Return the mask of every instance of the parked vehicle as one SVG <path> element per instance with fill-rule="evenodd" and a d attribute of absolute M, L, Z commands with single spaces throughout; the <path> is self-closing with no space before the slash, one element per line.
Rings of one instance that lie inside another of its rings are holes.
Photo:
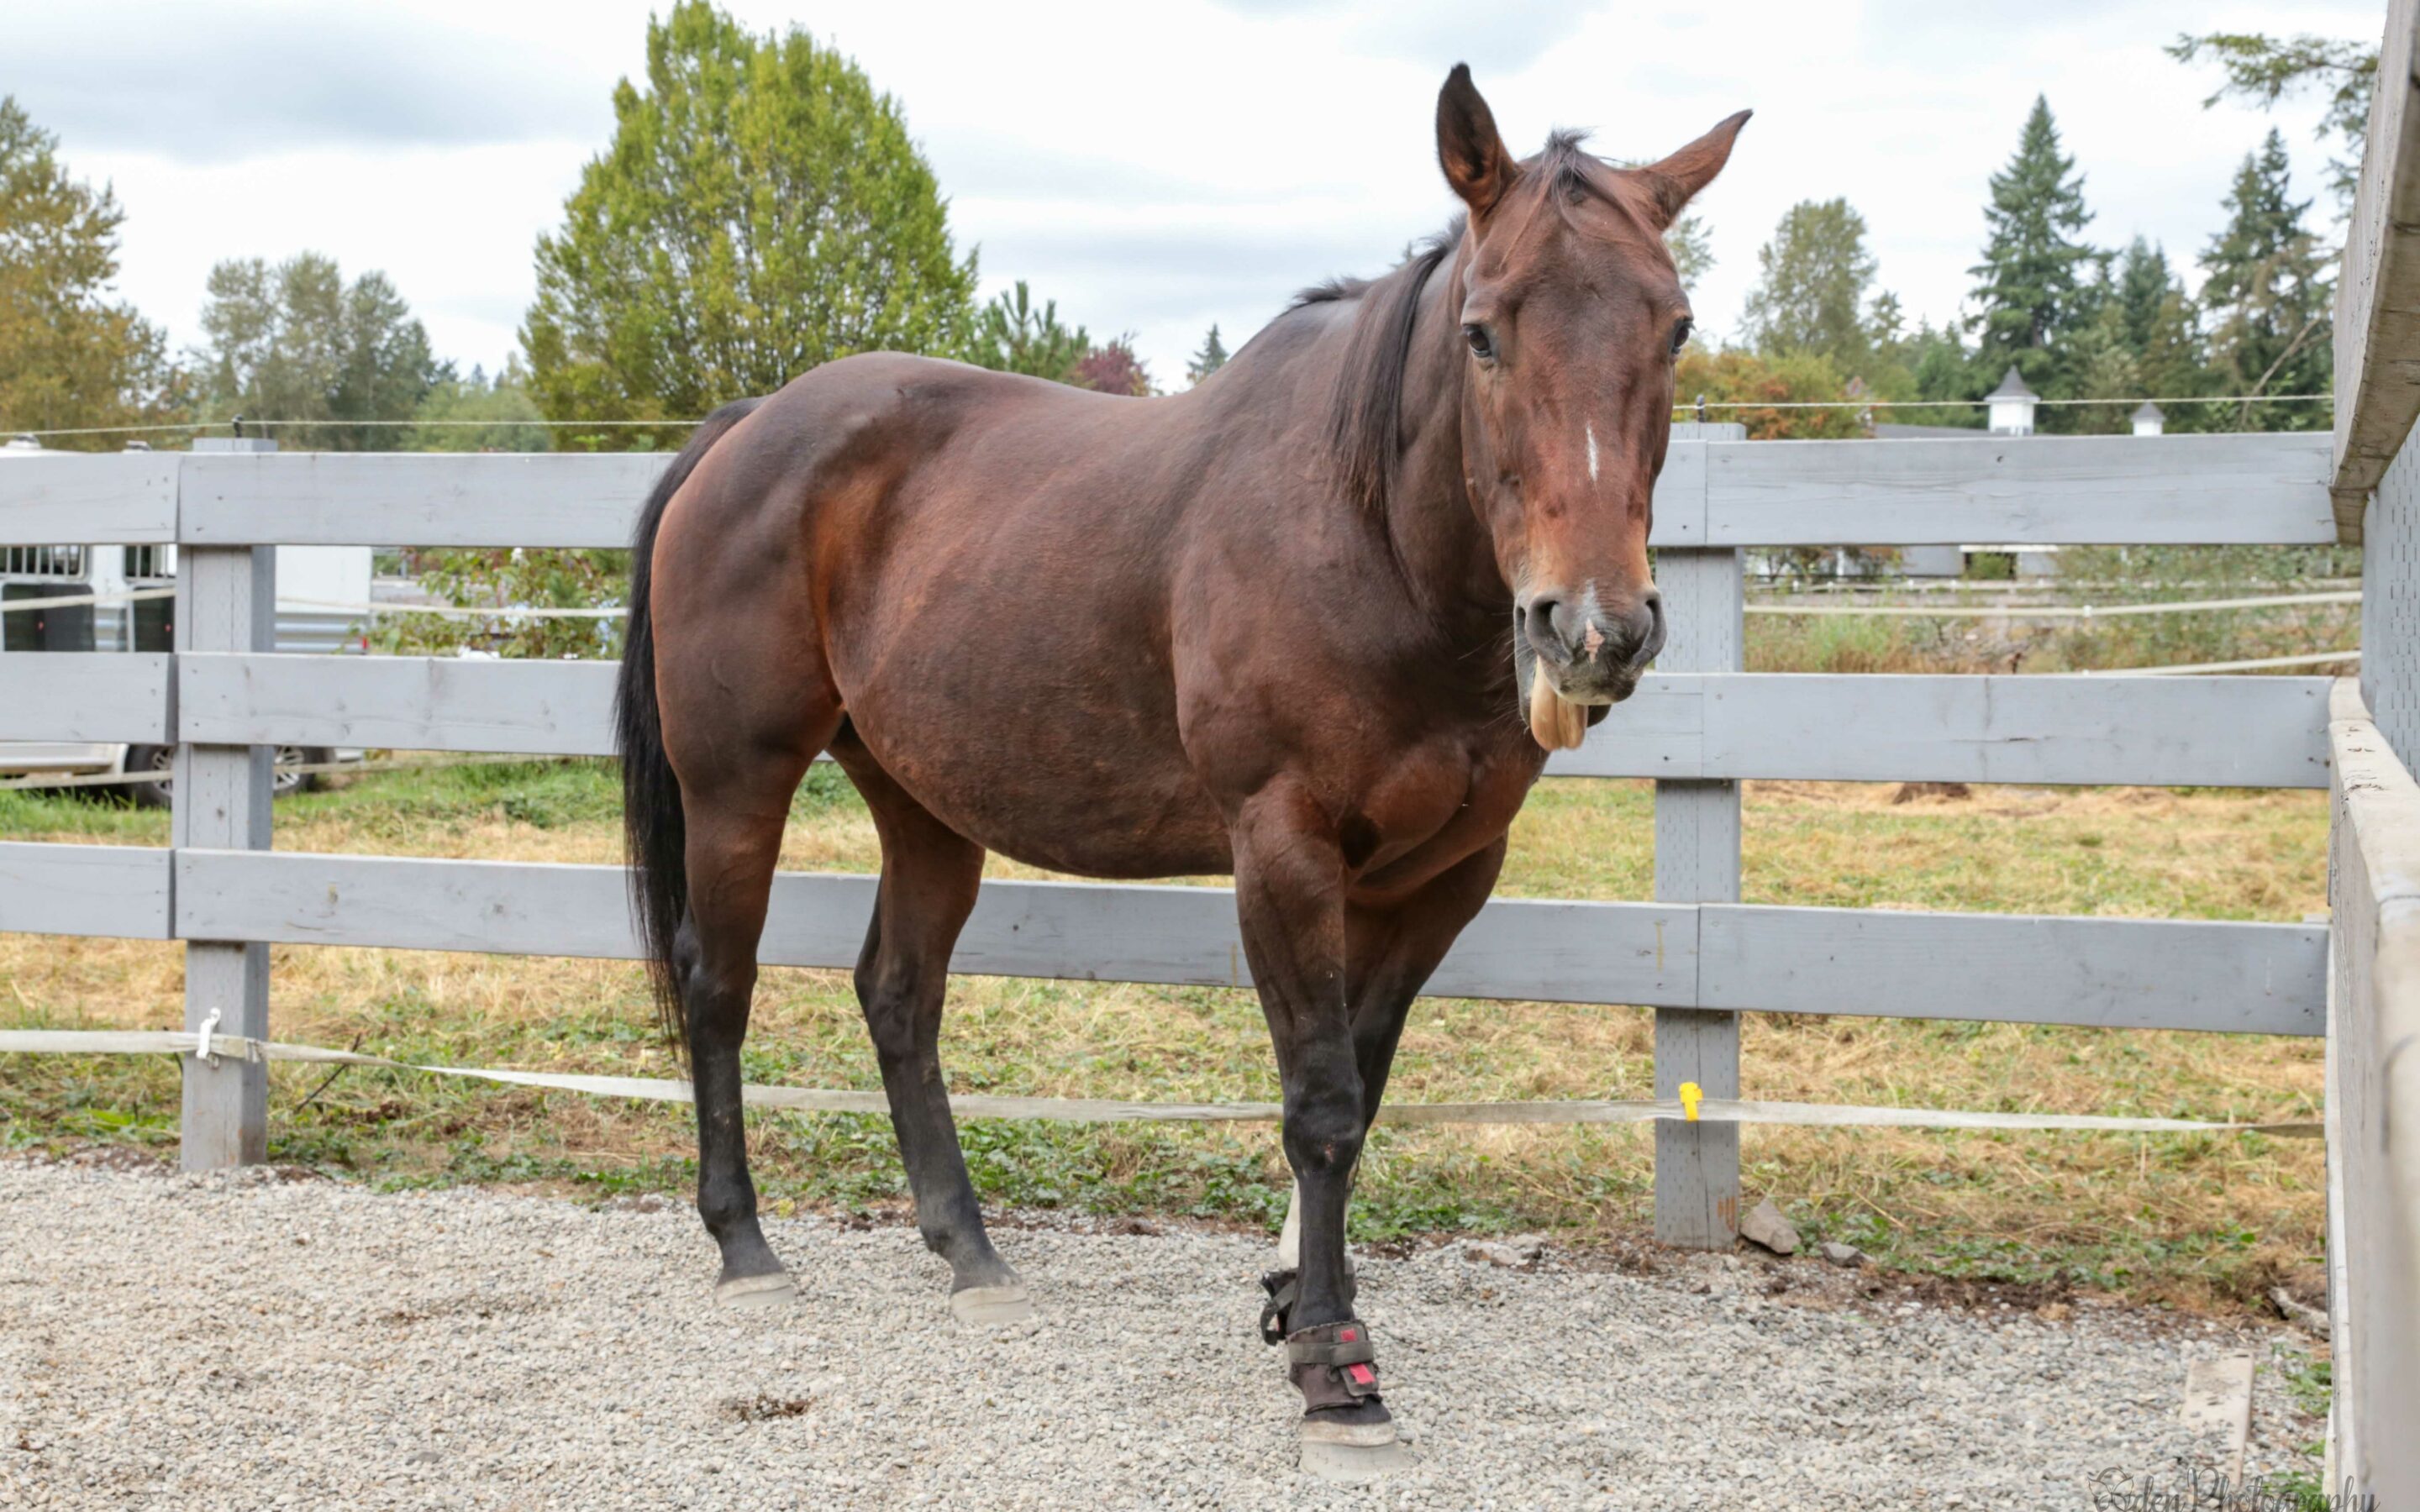
<path fill-rule="evenodd" d="M 173 649 L 176 546 L 68 545 L 0 548 L 0 656 L 68 652 L 165 652 Z M 275 645 L 279 652 L 329 654 L 365 651 L 358 613 L 336 606 L 365 603 L 370 597 L 371 552 L 368 548 L 280 547 L 277 557 L 278 609 Z M 169 802 L 174 747 L 144 744 L 0 742 L 0 778 L 43 775 L 143 775 L 123 788 L 138 805 L 163 807 Z M 326 765 L 358 758 L 361 752 L 290 746 L 276 753 L 279 766 Z M 0 446 L 0 467 L 16 458 L 55 455 L 25 437 Z M 282 770 L 274 780 L 278 796 L 318 786 L 319 776 Z M 56 599 L 102 601 L 49 603 Z"/>

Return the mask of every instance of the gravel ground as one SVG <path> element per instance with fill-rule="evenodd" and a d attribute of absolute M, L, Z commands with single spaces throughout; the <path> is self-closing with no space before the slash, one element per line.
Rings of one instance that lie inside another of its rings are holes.
<path fill-rule="evenodd" d="M 1417 1467 L 1368 1489 L 1329 1487 L 1294 1469 L 1295 1399 L 1251 1329 L 1266 1242 L 1195 1229 L 1118 1234 L 1043 1222 L 998 1235 L 1044 1307 L 1043 1321 L 990 1335 L 961 1332 L 946 1319 L 943 1269 L 905 1227 L 801 1219 L 768 1224 L 800 1281 L 802 1304 L 768 1313 L 715 1310 L 710 1243 L 681 1204 L 594 1209 L 553 1198 L 467 1190 L 394 1195 L 263 1172 L 201 1179 L 84 1164 L 0 1159 L 0 1504 L 14 1507 L 1297 1506 L 1858 1508 L 2092 1508 L 2096 1472 L 2148 1470 L 2213 1445 L 2178 1424 L 2186 1360 L 2247 1350 L 2261 1361 L 2254 1467 L 2283 1468 L 2317 1427 L 2288 1408 L 2274 1367 L 2284 1336 L 2088 1305 L 2059 1316 L 1861 1296 L 1872 1279 L 1811 1261 L 1676 1257 L 1644 1276 L 1555 1258 L 1516 1270 L 1467 1258 L 1458 1244 L 1362 1261 L 1361 1294 L 1398 1415 L 1414 1430 Z"/>

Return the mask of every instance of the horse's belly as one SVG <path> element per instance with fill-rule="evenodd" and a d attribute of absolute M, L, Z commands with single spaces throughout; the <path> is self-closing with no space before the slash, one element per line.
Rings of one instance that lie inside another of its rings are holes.
<path fill-rule="evenodd" d="M 1228 833 L 1220 813 L 1170 734 L 1164 746 L 1124 722 L 1089 720 L 1065 706 L 1037 718 L 1034 708 L 966 706 L 916 718 L 912 695 L 906 698 L 876 697 L 851 715 L 860 739 L 892 779 L 950 828 L 986 848 L 1030 866 L 1078 875 L 1127 879 L 1227 873 L 1233 869 Z"/>

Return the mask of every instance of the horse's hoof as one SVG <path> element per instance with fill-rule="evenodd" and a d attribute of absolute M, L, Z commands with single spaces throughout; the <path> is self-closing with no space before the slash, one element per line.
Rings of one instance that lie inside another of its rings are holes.
<path fill-rule="evenodd" d="M 966 1326 L 987 1327 L 1021 1322 L 1034 1319 L 1036 1311 L 1026 1287 L 1020 1282 L 1006 1285 L 966 1288 L 950 1295 L 950 1310 L 957 1322 Z"/>
<path fill-rule="evenodd" d="M 716 1288 L 716 1300 L 722 1306 L 737 1308 L 763 1308 L 780 1306 L 793 1303 L 797 1297 L 796 1288 L 785 1272 L 777 1271 L 757 1275 L 733 1278 L 720 1282 Z"/>
<path fill-rule="evenodd" d="M 1398 1426 L 1391 1421 L 1359 1425 L 1335 1424 L 1308 1419 L 1302 1426 L 1300 1468 L 1304 1473 L 1333 1483 L 1361 1483 L 1413 1467 L 1417 1461 L 1398 1435 Z"/>

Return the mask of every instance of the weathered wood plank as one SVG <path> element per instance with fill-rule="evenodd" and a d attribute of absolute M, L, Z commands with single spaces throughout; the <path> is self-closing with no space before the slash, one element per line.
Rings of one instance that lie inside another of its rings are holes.
<path fill-rule="evenodd" d="M 173 937 L 170 914 L 171 852 L 164 848 L 0 841 L 0 932 L 164 940 Z"/>
<path fill-rule="evenodd" d="M 2325 716 L 2327 679 L 2242 676 L 2185 679 L 2066 676 L 1679 673 L 1653 675 L 1591 732 L 1584 748 L 1551 760 L 1547 775 L 1716 779 L 1888 780 L 2320 788 L 2328 783 Z"/>
<path fill-rule="evenodd" d="M 2333 953 L 2327 1075 L 2332 1345 L 2336 1352 L 2330 1474 L 2388 1505 L 2420 1499 L 2420 1442 L 2404 1429 L 2420 1391 L 2420 785 L 2393 753 L 2349 680 L 2340 685 L 2331 731 L 2337 762 L 2330 868 Z"/>
<path fill-rule="evenodd" d="M 1744 438 L 1745 428 L 1738 425 L 1675 424 L 1665 464 L 1654 487 L 1650 544 L 1657 548 L 1703 547 L 1707 531 L 1707 447 L 1710 440 Z"/>
<path fill-rule="evenodd" d="M 2330 447 L 2327 438 L 2307 433 L 2136 437 L 2056 437 L 1734 442 L 1709 443 L 1706 545 L 1719 546 L 1967 544 L 2323 543 L 2337 539 L 2327 490 Z"/>
<path fill-rule="evenodd" d="M 1654 896 L 1667 903 L 1732 903 L 1740 897 L 1741 806 L 1738 781 L 1683 779 L 1656 782 Z M 1736 1241 L 1739 1218 L 1739 1136 L 1737 1124 L 1665 1121 L 1656 1125 L 1654 1210 L 1658 1242 L 1686 1248 L 1728 1250 Z M 1740 552 L 1727 549 L 1683 549 L 1660 552 L 1656 573 L 1666 599 L 1668 639 L 1660 665 L 1702 673 L 1734 673 L 1744 663 L 1744 577 Z M 1737 1098 L 1740 1086 L 1740 1028 L 1737 1014 L 1661 1007 L 1655 1012 L 1654 1085 L 1658 1098 L 1679 1096 L 1682 1084 L 1694 1083 L 1710 1098 Z M 1617 709 L 1599 729 L 1612 725 L 1625 711 Z M 1702 697 L 1690 705 L 1702 717 Z"/>
<path fill-rule="evenodd" d="M 1762 442 L 1691 440 L 1674 442 L 1656 492 L 1658 546 L 2094 542 L 2287 543 L 2335 539 L 2326 496 L 2329 442 L 2308 434 Z M 294 454 L 193 455 L 184 461 L 180 533 L 188 543 L 625 546 L 641 501 L 669 458 L 658 454 L 520 455 L 474 455 Z"/>
<path fill-rule="evenodd" d="M 2139 678 L 2095 676 L 1956 676 L 1745 674 L 1707 684 L 1703 699 L 1703 774 L 1828 781 L 1886 779 L 2055 784 L 2099 783 L 2324 788 L 2329 779 L 2325 725 L 2328 679 L 2278 677 Z"/>
<path fill-rule="evenodd" d="M 2325 679 L 2266 677 L 2153 679 L 2069 676 L 1939 676 L 1676 673 L 1652 676 L 1591 733 L 1586 747 L 1550 762 L 1548 775 L 1704 779 L 1940 780 L 2031 783 L 2325 787 Z M 610 711 L 614 664 L 411 658 L 191 655 L 181 659 L 178 718 L 187 740 L 563 754 L 611 754 Z"/>
<path fill-rule="evenodd" d="M 190 937 L 628 959 L 637 957 L 620 868 L 188 849 L 178 854 L 179 931 Z M 1216 986 L 1249 986 L 1230 891 L 1223 888 L 998 881 L 986 883 L 953 961 L 962 973 Z M 1488 904 L 1432 981 L 1437 994 L 1538 1000 L 1646 1004 L 1688 1001 L 1697 990 L 1690 910 L 1652 904 L 1504 901 Z M 875 895 L 873 876 L 784 873 L 777 879 L 760 960 L 778 966 L 854 966 Z"/>
<path fill-rule="evenodd" d="M 170 542 L 176 538 L 179 455 L 168 453 L 123 453 L 94 455 L 0 455 L 0 545 L 136 544 Z"/>
<path fill-rule="evenodd" d="M 179 724 L 185 739 L 200 742 L 295 744 L 383 748 L 577 755 L 613 754 L 611 714 L 617 663 L 268 655 L 262 656 L 189 655 L 179 659 Z"/>
<path fill-rule="evenodd" d="M 204 544 L 500 546 L 613 548 L 628 546 L 643 500 L 672 458 L 669 454 L 304 454 L 191 455 L 182 477 L 179 540 Z"/>
<path fill-rule="evenodd" d="M 2298 1035 L 2323 1033 L 2327 930 L 2324 926 L 1708 904 L 1699 911 L 1700 995 L 1704 1006 L 1784 1011 Z"/>
<path fill-rule="evenodd" d="M 2403 444 L 2420 413 L 2420 102 L 2414 58 L 2420 58 L 2420 5 L 2413 0 L 2390 0 L 2363 160 L 2339 278 L 2333 331 L 2336 402 L 2332 454 L 2335 516 L 2346 542 L 2360 540 L 2362 502 Z"/>
<path fill-rule="evenodd" d="M 0 656 L 0 740 L 85 743 L 163 743 L 172 740 L 172 656 L 163 653 L 46 653 Z"/>
<path fill-rule="evenodd" d="M 179 551 L 176 622 L 178 645 L 186 653 L 261 653 L 274 645 L 276 548 L 271 546 L 192 547 Z M 260 745 L 192 743 L 189 739 L 177 748 L 171 830 L 178 847 L 246 847 L 266 853 L 271 841 L 271 748 Z M 179 1165 L 190 1171 L 259 1163 L 266 1155 L 266 1066 L 250 1060 L 187 1061 L 183 1068 Z M 268 947 L 247 934 L 197 935 L 186 932 L 185 1028 L 196 1032 L 214 1018 L 219 1031 L 259 1039 L 270 1038 Z"/>

